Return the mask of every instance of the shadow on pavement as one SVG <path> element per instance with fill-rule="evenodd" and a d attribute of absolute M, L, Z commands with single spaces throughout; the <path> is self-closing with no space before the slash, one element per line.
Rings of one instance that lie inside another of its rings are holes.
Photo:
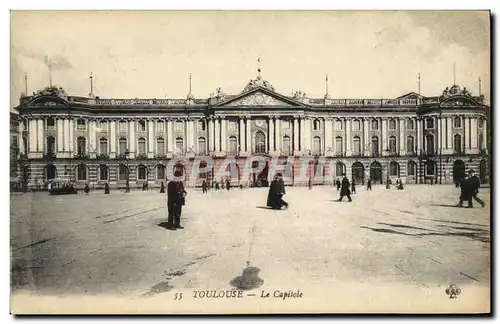
<path fill-rule="evenodd" d="M 168 230 L 173 230 L 173 228 L 169 226 L 167 222 L 162 222 L 156 225 L 158 225 L 158 226 Z"/>
<path fill-rule="evenodd" d="M 453 221 L 436 219 L 432 219 L 426 218 L 418 217 L 418 219 L 427 220 L 437 222 L 448 223 L 464 225 L 469 225 L 483 227 L 488 227 L 488 225 L 478 224 L 465 222 Z"/>
<path fill-rule="evenodd" d="M 272 208 L 271 207 L 263 206 L 256 206 L 256 208 L 263 209 L 272 210 Z"/>
<path fill-rule="evenodd" d="M 359 226 L 365 229 L 369 229 L 375 232 L 404 235 L 409 236 L 422 238 L 424 236 L 444 236 L 467 237 L 480 242 L 486 243 L 490 243 L 489 231 L 485 230 L 466 227 L 455 227 L 443 225 L 436 229 L 428 229 L 406 225 L 385 223 L 378 223 L 378 224 L 394 228 L 401 229 L 399 230 L 395 230 L 388 228 L 376 228 L 365 226 Z M 404 229 L 416 230 L 421 232 L 415 233 L 405 232 Z"/>
<path fill-rule="evenodd" d="M 461 208 L 465 208 L 460 206 L 454 205 L 438 204 L 431 204 L 431 206 L 442 207 L 446 207 Z"/>

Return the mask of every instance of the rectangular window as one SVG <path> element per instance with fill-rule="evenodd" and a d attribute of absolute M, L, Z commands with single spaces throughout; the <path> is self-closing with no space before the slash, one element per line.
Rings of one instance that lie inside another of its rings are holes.
<path fill-rule="evenodd" d="M 183 131 L 183 127 L 184 123 L 182 121 L 178 121 L 176 122 L 175 123 L 175 131 L 178 132 L 179 132 Z"/>
<path fill-rule="evenodd" d="M 359 120 L 355 120 L 352 122 L 352 126 L 353 130 L 358 131 L 360 130 L 360 122 Z"/>
<path fill-rule="evenodd" d="M 158 121 L 157 124 L 157 131 L 160 132 L 164 132 L 165 128 L 165 123 L 162 121 Z"/>
<path fill-rule="evenodd" d="M 334 123 L 334 129 L 337 131 L 341 131 L 342 129 L 342 121 L 338 120 L 335 120 Z"/>
<path fill-rule="evenodd" d="M 146 121 L 141 120 L 139 121 L 138 122 L 138 131 L 141 132 L 145 132 L 146 130 Z"/>
<path fill-rule="evenodd" d="M 288 120 L 283 120 L 281 121 L 282 125 L 282 129 L 287 129 L 287 130 L 291 128 L 291 122 Z"/>
<path fill-rule="evenodd" d="M 119 131 L 122 132 L 127 132 L 127 127 L 128 123 L 124 121 L 121 121 L 119 124 Z"/>
<path fill-rule="evenodd" d="M 108 171 L 107 167 L 103 166 L 102 166 L 98 169 L 100 170 L 99 174 L 100 176 L 99 180 L 103 181 L 107 181 L 108 179 Z"/>

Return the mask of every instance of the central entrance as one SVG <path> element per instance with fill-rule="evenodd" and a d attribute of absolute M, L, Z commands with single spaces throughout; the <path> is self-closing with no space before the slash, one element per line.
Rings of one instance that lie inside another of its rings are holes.
<path fill-rule="evenodd" d="M 381 185 L 383 183 L 382 174 L 382 166 L 378 161 L 374 161 L 370 166 L 370 177 L 373 183 L 374 182 L 379 181 Z"/>

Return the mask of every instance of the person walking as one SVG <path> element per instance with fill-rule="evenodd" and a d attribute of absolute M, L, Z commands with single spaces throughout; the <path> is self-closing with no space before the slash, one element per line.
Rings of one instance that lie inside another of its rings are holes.
<path fill-rule="evenodd" d="M 173 230 L 180 229 L 184 228 L 180 224 L 180 219 L 182 211 L 182 206 L 185 205 L 185 197 L 187 193 L 184 189 L 184 186 L 180 178 L 182 175 L 181 171 L 174 171 L 174 179 L 168 183 L 167 188 L 167 199 L 168 215 L 167 228 Z"/>
<path fill-rule="evenodd" d="M 341 182 L 337 177 L 336 183 L 337 191 L 339 191 L 341 187 Z"/>
<path fill-rule="evenodd" d="M 343 178 L 341 183 L 340 194 L 340 198 L 338 199 L 339 203 L 344 198 L 342 197 L 347 196 L 349 202 L 352 202 L 351 196 L 350 195 L 351 193 L 349 189 L 350 187 L 349 181 L 346 176 L 347 175 L 343 174 Z"/>
<path fill-rule="evenodd" d="M 104 194 L 110 194 L 110 191 L 109 184 L 107 181 L 105 184 L 104 190 Z"/>
<path fill-rule="evenodd" d="M 204 179 L 202 182 L 202 193 L 207 193 L 207 186 L 208 188 L 207 183 Z"/>
<path fill-rule="evenodd" d="M 367 190 L 371 190 L 370 191 L 372 190 L 372 185 L 371 178 L 369 178 L 367 182 Z"/>
<path fill-rule="evenodd" d="M 163 180 L 161 183 L 160 192 L 161 193 L 165 193 L 165 188 Z"/>
<path fill-rule="evenodd" d="M 226 184 L 225 182 L 227 191 L 231 190 L 230 189 L 230 180 L 228 179 L 226 179 Z"/>
<path fill-rule="evenodd" d="M 468 202 L 468 208 L 472 208 L 472 197 L 470 189 L 470 187 L 468 179 L 469 179 L 467 175 L 466 175 L 461 179 L 460 186 L 460 191 L 459 202 L 457 206 L 458 207 L 463 207 L 463 202 L 466 201 Z"/>
<path fill-rule="evenodd" d="M 471 197 L 470 204 L 472 207 L 472 198 L 482 206 L 480 207 L 484 207 L 485 205 L 484 201 L 478 197 L 477 196 L 480 186 L 480 180 L 475 174 L 473 170 L 469 170 L 469 181 Z"/>
<path fill-rule="evenodd" d="M 352 179 L 351 186 L 351 190 L 352 194 L 355 194 L 356 192 L 356 184 L 355 179 Z"/>

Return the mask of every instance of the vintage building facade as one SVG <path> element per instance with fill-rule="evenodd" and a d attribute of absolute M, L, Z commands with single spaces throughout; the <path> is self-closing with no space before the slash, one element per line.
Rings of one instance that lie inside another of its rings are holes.
<path fill-rule="evenodd" d="M 113 187 L 123 187 L 128 177 L 131 187 L 140 186 L 144 181 L 156 186 L 165 179 L 165 164 L 177 156 L 186 156 L 179 166 L 184 172 L 187 186 L 198 186 L 203 177 L 211 178 L 211 173 L 192 178 L 191 172 L 195 155 L 211 155 L 217 164 L 229 156 L 235 159 L 231 181 L 233 185 L 269 179 L 271 175 L 266 166 L 264 171 L 245 179 L 242 170 L 248 157 L 258 153 L 269 160 L 275 156 L 291 174 L 285 178 L 288 185 L 305 185 L 307 180 L 299 179 L 304 157 L 309 157 L 306 174 L 312 177 L 313 184 L 329 184 L 343 173 L 363 184 L 370 176 L 375 182 L 400 178 L 407 183 L 422 183 L 427 182 L 450 183 L 462 176 L 466 169 L 475 169 L 483 182 L 488 181 L 489 173 L 488 141 L 489 107 L 483 104 L 483 96 L 476 96 L 454 84 L 439 96 L 427 97 L 412 93 L 393 99 L 333 99 L 327 94 L 322 99 L 311 99 L 299 91 L 288 97 L 277 93 L 269 82 L 259 77 L 250 81 L 239 95 L 226 95 L 220 88 L 207 99 L 195 99 L 190 92 L 186 99 L 102 99 L 91 94 L 87 97 L 68 96 L 62 88 L 48 87 L 30 96 L 22 96 L 18 107 L 20 179 L 27 179 L 29 186 L 55 178 L 74 181 L 81 185 L 88 182 L 92 187 L 102 187 L 106 181 Z"/>

